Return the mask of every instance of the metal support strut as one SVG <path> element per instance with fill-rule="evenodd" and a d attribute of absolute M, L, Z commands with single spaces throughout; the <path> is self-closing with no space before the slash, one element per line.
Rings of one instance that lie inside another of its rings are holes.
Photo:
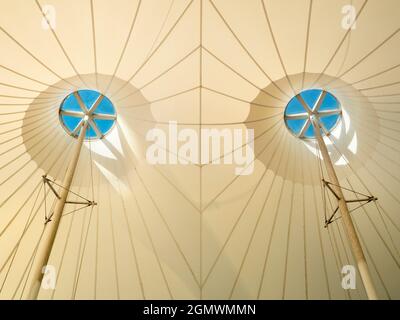
<path fill-rule="evenodd" d="M 89 200 L 75 193 L 70 190 L 68 190 L 69 192 L 74 194 L 83 200 L 84 201 L 65 201 L 65 204 L 69 204 L 82 205 L 82 207 L 78 209 L 84 209 L 84 208 L 97 205 L 97 202 Z M 42 176 L 43 182 L 44 184 L 49 186 L 50 189 L 54 194 L 59 201 L 62 198 L 56 190 L 55 191 L 54 184 L 62 189 L 66 189 L 64 187 L 56 183 L 55 181 L 48 178 L 46 174 Z M 46 224 L 51 221 L 52 215 L 53 217 L 54 212 L 53 212 L 49 215 L 48 216 L 46 211 L 45 216 L 45 224 Z M 74 210 L 73 212 L 77 211 L 78 210 Z M 46 199 L 43 200 L 46 201 Z"/>
<path fill-rule="evenodd" d="M 378 200 L 378 198 L 370 195 L 365 195 L 355 191 L 342 187 L 343 186 L 334 185 L 330 182 L 329 182 L 322 178 L 322 182 L 324 186 L 325 187 L 334 195 L 337 200 L 341 199 L 340 198 L 339 196 L 331 186 L 335 186 L 343 190 L 343 189 L 362 196 L 362 198 L 352 199 L 344 199 L 347 204 L 352 203 L 360 203 L 360 205 L 355 208 L 351 210 L 349 210 L 349 213 L 351 213 L 357 209 L 371 202 L 374 202 Z M 340 217 L 335 217 L 337 213 L 339 210 L 339 206 L 337 206 L 330 217 L 329 218 L 325 218 L 325 228 L 327 228 L 329 224 L 330 224 L 338 219 L 342 218 Z"/>

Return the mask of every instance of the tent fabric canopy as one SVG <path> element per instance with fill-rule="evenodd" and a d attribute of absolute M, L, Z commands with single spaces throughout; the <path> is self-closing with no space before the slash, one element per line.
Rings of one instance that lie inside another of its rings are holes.
<path fill-rule="evenodd" d="M 400 135 L 399 131 L 400 63 L 400 3 L 396 0 L 249 0 L 114 0 L 1 0 L 0 20 L 0 299 L 27 298 L 31 277 L 30 268 L 46 219 L 57 198 L 43 182 L 43 175 L 61 184 L 76 140 L 65 132 L 59 121 L 59 108 L 65 97 L 78 90 L 95 90 L 108 97 L 116 109 L 117 120 L 113 129 L 101 140 L 85 141 L 68 199 L 73 201 L 83 197 L 97 202 L 97 206 L 66 205 L 49 261 L 56 274 L 55 290 L 40 290 L 40 299 L 365 299 L 366 295 L 358 274 L 355 290 L 343 290 L 341 269 L 346 265 L 355 265 L 340 217 L 325 228 L 325 223 L 336 207 L 335 198 L 322 185 L 322 178 L 329 179 L 315 141 L 299 139 L 289 132 L 284 121 L 284 109 L 291 99 L 305 89 L 322 88 L 337 98 L 343 111 L 342 119 L 325 141 L 347 199 L 371 195 L 379 199 L 359 208 L 356 202 L 350 208 L 380 299 L 400 299 Z M 254 130 L 254 172 L 248 175 L 235 175 L 235 164 L 215 164 L 192 161 L 188 164 L 151 165 L 145 158 L 149 145 L 145 134 L 156 128 L 167 132 L 171 121 L 177 122 L 178 129 L 227 129 Z M 356 15 L 350 25 L 352 7 Z"/>

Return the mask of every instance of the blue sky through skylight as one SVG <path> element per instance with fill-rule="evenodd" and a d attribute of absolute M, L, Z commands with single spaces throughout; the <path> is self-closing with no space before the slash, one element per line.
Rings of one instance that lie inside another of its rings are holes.
<path fill-rule="evenodd" d="M 317 111 L 316 109 L 317 103 L 323 92 L 321 89 L 309 89 L 311 90 L 306 90 L 300 93 L 300 95 L 309 108 L 317 118 L 322 126 L 325 130 L 321 130 L 321 134 L 323 135 L 327 132 L 331 132 L 335 128 L 341 117 L 341 108 L 339 102 L 333 95 L 328 92 L 327 91 Z M 302 104 L 297 96 L 296 96 L 290 100 L 285 110 L 285 121 L 288 128 L 294 135 L 303 138 L 315 138 L 314 129 L 310 121 L 310 116 L 305 108 Z"/>
<path fill-rule="evenodd" d="M 86 139 L 101 138 L 111 130 L 116 120 L 116 111 L 112 103 L 107 97 L 103 96 L 97 107 L 90 116 L 91 121 L 89 124 L 86 134 Z M 60 109 L 60 120 L 69 134 L 74 133 L 75 136 L 79 135 L 80 129 L 75 132 L 75 131 L 85 116 L 84 110 L 82 110 L 74 93 L 71 93 L 63 102 Z M 82 101 L 88 110 L 92 108 L 101 95 L 99 92 L 92 90 L 79 90 L 78 93 Z M 101 119 L 102 116 L 110 116 L 110 115 L 115 117 L 114 119 Z M 96 127 L 100 135 L 99 137 L 94 127 Z"/>

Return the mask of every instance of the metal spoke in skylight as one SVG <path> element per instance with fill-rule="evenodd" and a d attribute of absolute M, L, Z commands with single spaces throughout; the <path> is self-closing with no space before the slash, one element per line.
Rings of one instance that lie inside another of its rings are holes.
<path fill-rule="evenodd" d="M 114 127 L 117 116 L 114 106 L 108 98 L 96 91 L 92 90 L 79 90 L 68 95 L 61 104 L 59 111 L 59 118 L 63 127 L 68 134 L 76 138 L 79 134 L 83 122 L 87 120 L 89 124 L 86 133 L 86 139 L 101 139 Z"/>
<path fill-rule="evenodd" d="M 314 127 L 312 124 L 312 118 L 316 119 L 322 129 L 320 134 L 326 135 L 332 132 L 339 122 L 341 118 L 342 111 L 339 101 L 330 93 L 320 89 L 311 89 L 304 91 L 292 98 L 286 107 L 284 117 L 285 123 L 290 132 L 294 134 L 297 137 L 304 139 L 314 139 L 315 137 Z"/>

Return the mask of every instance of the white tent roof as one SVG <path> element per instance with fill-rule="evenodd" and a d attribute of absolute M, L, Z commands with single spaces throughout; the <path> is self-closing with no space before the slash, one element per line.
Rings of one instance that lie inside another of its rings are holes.
<path fill-rule="evenodd" d="M 117 126 L 103 140 L 86 142 L 82 151 L 71 191 L 98 202 L 97 206 L 79 210 L 79 206 L 67 205 L 49 261 L 57 271 L 56 290 L 41 290 L 39 298 L 74 299 L 125 299 L 129 298 L 194 299 L 236 298 L 245 299 L 356 299 L 367 298 L 359 277 L 356 290 L 344 291 L 341 286 L 341 266 L 354 263 L 340 219 L 324 228 L 324 203 L 329 215 L 335 207 L 333 196 L 324 201 L 321 185 L 321 164 L 315 144 L 298 139 L 288 132 L 283 119 L 284 108 L 290 99 L 302 89 L 320 87 L 333 93 L 341 103 L 344 113 L 343 122 L 326 141 L 343 187 L 378 197 L 378 202 L 365 205 L 352 213 L 380 298 L 400 299 L 400 193 L 399 69 L 400 27 L 400 3 L 396 0 L 296 0 L 252 0 L 248 1 L 212 0 L 54 0 L 50 1 L 1 0 L 0 17 L 0 298 L 26 298 L 30 281 L 30 265 L 43 228 L 45 212 L 49 212 L 55 196 L 48 188 L 43 195 L 42 175 L 46 174 L 61 184 L 75 141 L 66 134 L 58 120 L 60 102 L 71 92 L 87 88 L 98 90 L 110 98 L 118 113 Z M 235 166 L 192 163 L 188 165 L 151 165 L 146 162 L 146 133 L 152 128 L 167 129 L 168 121 L 177 121 L 180 128 L 255 129 L 255 152 L 254 173 L 246 176 L 235 176 Z M 347 9 L 348 4 L 355 6 L 357 17 L 353 28 L 345 28 Z M 55 21 L 54 29 L 48 28 L 42 10 L 51 23 Z"/>

